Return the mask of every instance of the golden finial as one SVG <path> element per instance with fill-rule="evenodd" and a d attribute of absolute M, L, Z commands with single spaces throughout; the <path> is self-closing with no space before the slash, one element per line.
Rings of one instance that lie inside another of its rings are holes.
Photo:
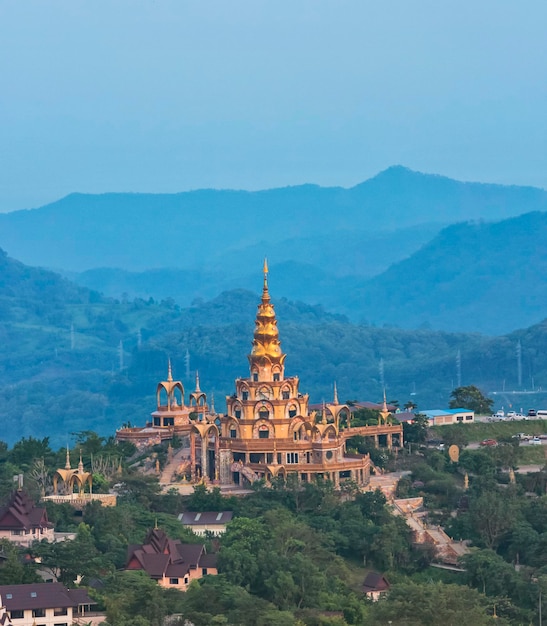
<path fill-rule="evenodd" d="M 71 470 L 69 451 L 69 447 L 67 443 L 66 450 L 66 458 L 65 469 L 69 470 L 70 468 Z"/>
<path fill-rule="evenodd" d="M 263 268 L 264 278 L 262 301 L 268 300 L 270 299 L 269 295 L 268 286 L 268 269 L 267 258 L 265 258 Z"/>
<path fill-rule="evenodd" d="M 333 400 L 335 405 L 338 405 L 339 403 L 337 391 L 337 385 L 335 380 L 334 385 L 334 398 Z"/>
<path fill-rule="evenodd" d="M 200 393 L 201 392 L 200 385 L 199 377 L 199 373 L 196 369 L 196 387 L 195 391 L 196 393 Z"/>
<path fill-rule="evenodd" d="M 383 405 L 382 410 L 387 413 L 388 412 L 387 405 L 385 388 L 384 387 L 383 394 Z"/>
<path fill-rule="evenodd" d="M 83 468 L 82 453 L 81 447 L 80 450 L 80 456 L 79 460 L 78 469 L 80 472 L 83 472 Z"/>
<path fill-rule="evenodd" d="M 172 372 L 171 361 L 169 357 L 168 362 L 168 371 L 167 382 L 171 382 L 173 381 Z"/>

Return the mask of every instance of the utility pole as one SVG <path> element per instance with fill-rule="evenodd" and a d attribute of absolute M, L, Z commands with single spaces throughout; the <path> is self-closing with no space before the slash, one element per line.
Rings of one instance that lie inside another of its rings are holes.
<path fill-rule="evenodd" d="M 520 339 L 517 344 L 516 352 L 517 364 L 517 377 L 519 389 L 522 385 L 522 351 Z"/>
<path fill-rule="evenodd" d="M 187 348 L 184 359 L 185 367 L 185 374 L 186 380 L 187 382 L 190 378 L 190 354 L 188 349 Z"/>

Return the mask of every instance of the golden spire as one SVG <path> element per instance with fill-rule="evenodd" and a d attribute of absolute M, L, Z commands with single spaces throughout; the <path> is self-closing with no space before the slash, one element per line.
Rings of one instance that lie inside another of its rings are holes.
<path fill-rule="evenodd" d="M 269 295 L 267 278 L 268 274 L 268 269 L 267 258 L 264 259 L 263 270 L 264 275 L 263 294 L 262 296 L 263 302 L 265 298 L 269 301 L 270 298 Z"/>
<path fill-rule="evenodd" d="M 83 472 L 84 468 L 82 458 L 82 452 L 80 448 L 80 457 L 79 459 L 78 470 L 80 473 Z"/>
<path fill-rule="evenodd" d="M 339 403 L 337 389 L 337 385 L 335 380 L 334 385 L 334 394 L 333 403 L 336 405 L 340 404 Z"/>
<path fill-rule="evenodd" d="M 66 458 L 65 469 L 69 470 L 70 469 L 71 469 L 70 461 L 69 450 L 68 444 L 67 443 L 66 450 Z"/>
<path fill-rule="evenodd" d="M 261 380 L 272 380 L 272 366 L 277 364 L 280 368 L 280 377 L 282 380 L 282 372 L 283 364 L 286 355 L 282 353 L 279 338 L 279 333 L 273 304 L 271 302 L 267 281 L 268 269 L 267 260 L 265 259 L 263 268 L 264 276 L 264 281 L 261 301 L 259 304 L 255 324 L 254 338 L 252 344 L 252 349 L 249 359 L 252 373 L 261 372 Z"/>
<path fill-rule="evenodd" d="M 168 362 L 168 371 L 167 382 L 171 382 L 173 381 L 172 372 L 171 361 L 169 357 Z"/>
<path fill-rule="evenodd" d="M 196 369 L 196 387 L 195 391 L 196 393 L 200 393 L 201 392 L 200 385 L 199 377 L 199 373 Z"/>
<path fill-rule="evenodd" d="M 385 388 L 384 387 L 383 394 L 383 405 L 382 410 L 387 413 L 388 412 L 387 405 Z"/>

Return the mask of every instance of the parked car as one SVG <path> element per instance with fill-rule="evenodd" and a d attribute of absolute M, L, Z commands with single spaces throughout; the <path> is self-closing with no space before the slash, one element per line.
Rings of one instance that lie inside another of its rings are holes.
<path fill-rule="evenodd" d="M 535 409 L 529 409 L 528 412 L 528 417 L 536 417 L 537 413 Z"/>
<path fill-rule="evenodd" d="M 514 420 L 517 416 L 517 412 L 515 411 L 508 411 L 506 415 L 507 419 L 511 419 Z"/>
<path fill-rule="evenodd" d="M 497 446 L 498 443 L 497 440 L 493 439 L 486 439 L 480 442 L 480 446 L 491 447 Z"/>
<path fill-rule="evenodd" d="M 514 435 L 513 434 L 513 438 L 519 439 L 521 441 L 528 441 L 531 437 L 531 436 L 524 433 L 518 433 Z"/>
<path fill-rule="evenodd" d="M 540 438 L 538 437 L 532 437 L 534 438 L 530 439 L 529 444 L 534 445 L 542 445 L 542 442 Z"/>

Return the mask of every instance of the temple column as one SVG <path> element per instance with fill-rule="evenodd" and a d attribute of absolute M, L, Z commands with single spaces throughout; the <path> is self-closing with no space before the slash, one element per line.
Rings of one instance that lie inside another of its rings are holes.
<path fill-rule="evenodd" d="M 215 475 L 215 481 L 218 482 L 219 478 L 219 470 L 220 456 L 219 452 L 220 448 L 220 438 L 218 434 L 215 437 L 214 453 Z"/>
<path fill-rule="evenodd" d="M 393 443 L 392 440 L 392 434 L 390 433 L 388 434 L 387 435 L 387 446 L 390 451 L 392 448 Z"/>
<path fill-rule="evenodd" d="M 379 446 L 379 437 L 378 435 L 374 435 L 374 442 L 375 448 L 378 448 Z"/>
<path fill-rule="evenodd" d="M 196 466 L 196 455 L 195 436 L 195 432 L 191 430 L 190 437 L 190 470 L 191 480 L 195 478 Z"/>
<path fill-rule="evenodd" d="M 204 480 L 208 478 L 207 455 L 207 437 L 202 435 L 201 442 L 201 473 Z"/>

